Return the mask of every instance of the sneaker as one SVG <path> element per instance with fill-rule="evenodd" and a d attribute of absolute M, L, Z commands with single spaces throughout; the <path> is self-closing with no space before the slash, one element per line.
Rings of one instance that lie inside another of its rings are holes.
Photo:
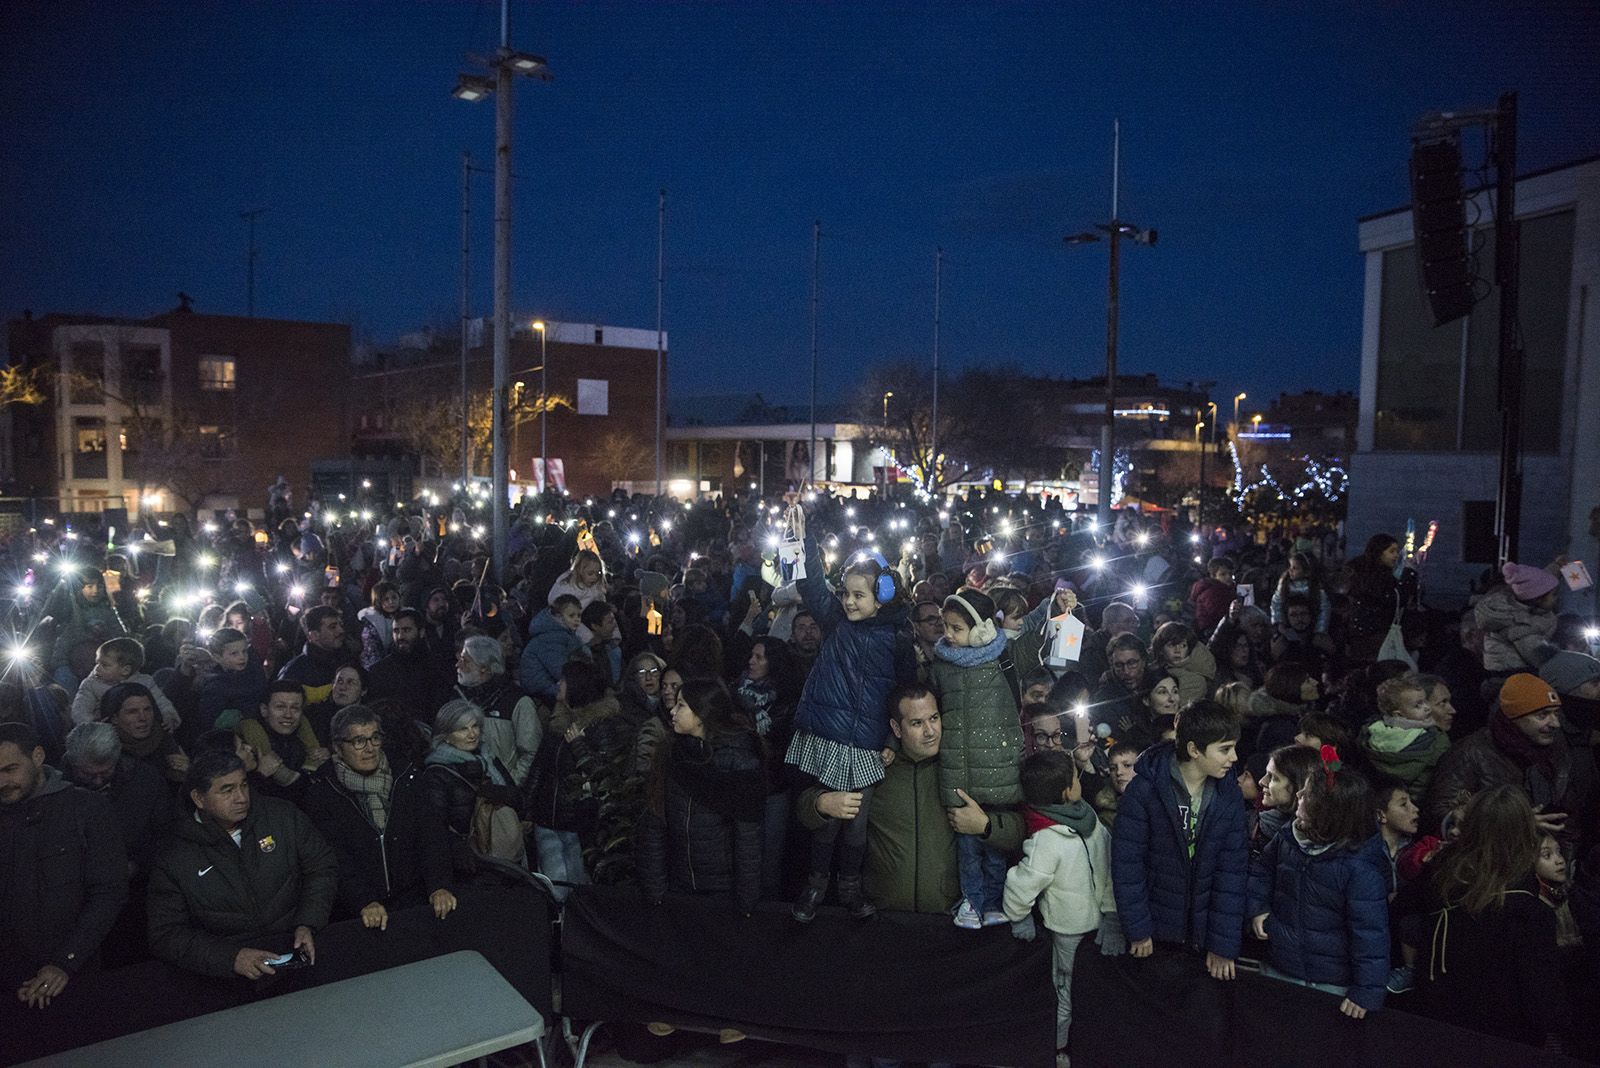
<path fill-rule="evenodd" d="M 1415 989 L 1415 969 L 1404 965 L 1391 969 L 1386 984 L 1386 989 L 1389 993 L 1398 994 L 1406 993 Z"/>
<path fill-rule="evenodd" d="M 652 1022 L 647 1025 L 647 1029 L 650 1034 L 659 1037 L 666 1037 L 672 1035 L 676 1030 L 675 1026 L 660 1022 Z"/>
<path fill-rule="evenodd" d="M 968 900 L 963 899 L 954 916 L 954 925 L 966 929 L 980 929 L 984 924 L 981 916 Z"/>
<path fill-rule="evenodd" d="M 987 911 L 982 914 L 981 925 L 986 927 L 1006 925 L 1010 922 L 1002 911 Z"/>

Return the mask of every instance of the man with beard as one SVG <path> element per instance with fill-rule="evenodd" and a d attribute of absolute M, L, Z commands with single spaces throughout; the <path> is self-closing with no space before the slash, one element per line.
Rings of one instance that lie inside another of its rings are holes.
<path fill-rule="evenodd" d="M 1595 769 L 1591 752 L 1586 747 L 1574 749 L 1562 728 L 1562 698 L 1543 679 L 1525 672 L 1508 676 L 1500 691 L 1497 711 L 1491 712 L 1489 724 L 1452 747 L 1439 763 L 1427 797 L 1426 814 L 1436 828 L 1450 811 L 1473 795 L 1498 785 L 1513 785 L 1523 790 L 1534 808 L 1539 830 L 1569 842 L 1576 839 L 1580 829 L 1577 824 L 1592 792 Z"/>
<path fill-rule="evenodd" d="M 366 700 L 373 704 L 387 700 L 419 722 L 430 726 L 439 708 L 452 696 L 449 678 L 442 672 L 440 664 L 429 656 L 423 640 L 424 615 L 416 609 L 403 608 L 395 613 L 392 626 L 393 649 L 370 668 Z"/>
<path fill-rule="evenodd" d="M 327 700 L 330 696 L 335 675 L 341 667 L 356 663 L 356 658 L 345 643 L 346 627 L 339 608 L 319 604 L 307 612 L 302 620 L 306 639 L 303 651 L 284 666 L 277 678 L 301 684 L 307 707 Z"/>
<path fill-rule="evenodd" d="M 465 640 L 457 662 L 457 683 L 455 694 L 476 706 L 483 715 L 481 755 L 504 763 L 518 788 L 525 784 L 542 740 L 543 726 L 534 701 L 507 675 L 504 649 L 497 639 L 475 634 Z"/>
<path fill-rule="evenodd" d="M 45 753 L 29 725 L 0 722 L 0 983 L 6 984 L 0 992 L 0 1026 L 9 1030 L 24 1006 L 43 1010 L 66 990 L 73 976 L 95 960 L 101 944 L 116 920 L 127 896 L 127 860 L 120 833 L 104 799 L 73 785 L 45 765 Z"/>

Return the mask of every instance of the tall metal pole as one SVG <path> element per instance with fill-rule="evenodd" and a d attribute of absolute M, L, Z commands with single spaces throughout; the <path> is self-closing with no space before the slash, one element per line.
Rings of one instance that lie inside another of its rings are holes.
<path fill-rule="evenodd" d="M 239 213 L 239 217 L 247 220 L 248 233 L 247 254 L 247 317 L 255 318 L 255 265 L 258 252 L 256 241 L 256 218 L 267 209 L 256 209 Z"/>
<path fill-rule="evenodd" d="M 462 192 L 460 320 L 460 379 L 461 427 L 460 442 L 462 479 L 464 486 L 471 479 L 470 431 L 470 402 L 468 380 L 468 361 L 470 329 L 470 190 L 472 166 L 470 152 L 464 152 L 462 159 Z"/>
<path fill-rule="evenodd" d="M 1495 529 L 1500 565 L 1518 557 L 1523 476 L 1522 445 L 1523 353 L 1518 332 L 1520 261 L 1520 226 L 1515 217 L 1517 129 L 1517 93 L 1502 94 L 1494 127 L 1497 186 L 1495 208 L 1496 247 L 1495 272 L 1499 295 L 1499 396 L 1501 423 L 1501 451 Z"/>
<path fill-rule="evenodd" d="M 511 226 L 511 167 L 514 77 L 509 62 L 509 32 L 507 0 L 502 0 L 499 60 L 495 65 L 496 95 L 494 326 L 492 415 L 493 464 L 492 491 L 492 565 L 497 581 L 505 581 L 509 526 L 507 430 L 506 406 L 509 381 Z"/>
<path fill-rule="evenodd" d="M 655 494 L 659 497 L 663 491 L 662 455 L 664 334 L 664 250 L 666 191 L 663 187 L 659 192 L 658 211 L 658 247 L 656 321 L 657 328 L 656 361 Z"/>
<path fill-rule="evenodd" d="M 820 248 L 820 220 L 815 220 L 813 231 L 813 255 L 811 285 L 811 367 L 810 406 L 809 482 L 814 482 L 817 468 L 817 420 L 816 409 L 818 349 L 819 252 Z M 827 481 L 828 470 L 824 464 L 822 480 Z"/>
<path fill-rule="evenodd" d="M 1102 444 L 1098 476 L 1099 484 L 1097 515 L 1103 533 L 1109 533 L 1111 519 L 1110 515 L 1114 473 L 1115 425 L 1117 355 L 1120 223 L 1113 217 L 1109 239 L 1109 260 L 1105 421 L 1102 433 Z"/>
<path fill-rule="evenodd" d="M 550 324 L 547 320 L 540 331 L 541 384 L 540 413 L 540 465 L 539 481 L 543 491 L 549 491 L 549 464 L 547 432 L 547 423 L 549 411 L 547 340 Z"/>
<path fill-rule="evenodd" d="M 938 487 L 938 415 L 940 364 L 940 326 L 943 249 L 936 247 L 933 340 L 933 372 L 932 415 L 930 431 L 929 460 L 926 475 L 928 493 L 934 493 Z"/>
<path fill-rule="evenodd" d="M 1118 215 L 1120 156 L 1120 122 L 1114 122 L 1112 216 L 1109 229 L 1109 262 L 1105 422 L 1102 433 L 1097 510 L 1098 521 L 1103 534 L 1109 533 L 1111 501 L 1115 464 L 1115 424 L 1118 312 L 1118 282 L 1121 224 Z"/>

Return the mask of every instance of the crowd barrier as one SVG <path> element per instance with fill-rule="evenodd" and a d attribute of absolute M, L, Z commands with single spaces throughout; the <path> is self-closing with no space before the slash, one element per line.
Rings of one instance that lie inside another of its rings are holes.
<path fill-rule="evenodd" d="M 745 919 L 710 901 L 669 896 L 661 906 L 649 907 L 636 890 L 581 887 L 567 899 L 561 927 L 563 1010 L 572 1019 L 636 1023 L 659 1022 L 710 1031 L 730 1026 L 754 1036 L 818 1049 L 899 1059 L 1026 1067 L 1054 1065 L 1055 1006 L 1047 931 L 1032 943 L 1019 943 L 1004 926 L 976 932 L 955 928 L 946 916 L 883 913 L 867 924 L 826 908 L 810 926 L 796 925 L 783 907 L 763 906 Z M 1075 962 L 1073 1052 L 1074 1068 L 1104 1068 L 1171 1063 L 1307 1068 L 1468 1068 L 1578 1068 L 1581 1062 L 1388 1008 L 1357 1021 L 1339 1014 L 1334 996 L 1245 972 L 1231 984 L 1210 979 L 1197 956 L 1172 951 L 1144 959 L 1102 957 L 1092 939 L 1085 939 Z"/>
<path fill-rule="evenodd" d="M 561 1014 L 581 1024 L 666 1022 L 687 1029 L 737 1028 L 753 1037 L 823 1050 L 908 1060 L 1044 1068 L 1054 1064 L 1054 1005 L 1048 937 L 1018 943 L 1004 927 L 975 932 L 957 929 L 943 916 L 884 913 L 866 924 L 825 908 L 810 926 L 796 925 L 782 905 L 770 904 L 743 918 L 715 900 L 673 896 L 651 907 L 634 888 L 577 887 L 562 909 L 560 928 Z M 1305 1068 L 1468 1067 L 1579 1068 L 1581 1062 L 1387 1008 L 1358 1022 L 1339 1015 L 1334 997 L 1247 973 L 1231 984 L 1210 980 L 1196 956 L 1159 952 L 1150 959 L 1104 958 L 1087 939 L 1075 963 L 1073 1064 L 1090 1068 L 1171 1062 Z M 366 930 L 356 921 L 337 922 L 318 934 L 316 966 L 265 986 L 197 977 L 157 962 L 79 976 L 48 1010 L 28 1010 L 12 1000 L 0 1012 L 0 1062 L 12 1064 L 227 1008 L 239 1003 L 466 949 L 478 950 L 556 1031 L 549 899 L 534 887 L 464 888 L 458 909 L 442 923 L 426 907 L 392 912 L 387 932 Z M 383 1026 L 384 1006 L 375 1004 L 371 1018 L 352 1022 L 350 1041 L 359 1042 L 362 1026 Z M 308 1063 L 284 1035 L 285 1063 Z"/>
<path fill-rule="evenodd" d="M 386 931 L 368 930 L 357 919 L 331 924 L 316 935 L 317 961 L 313 967 L 253 985 L 240 980 L 198 977 L 157 961 L 75 977 L 62 997 L 45 1010 L 26 1009 L 5 990 L 7 1005 L 0 1013 L 0 1063 L 13 1064 L 232 1007 L 256 997 L 269 997 L 466 949 L 479 951 L 547 1021 L 553 1020 L 549 899 L 531 887 L 463 888 L 457 909 L 442 922 L 426 907 L 393 911 Z M 319 1062 L 313 1054 L 295 1050 L 293 1036 L 248 1036 L 250 1041 L 282 1040 L 287 1064 Z M 383 1027 L 385 1007 L 377 1004 L 368 1020 L 352 1021 L 350 1041 L 359 1042 L 362 1027 Z M 225 1051 L 219 1051 L 219 1064 L 227 1061 Z"/>
<path fill-rule="evenodd" d="M 576 1020 L 642 1023 L 656 1022 L 713 1031 L 730 1026 L 754 1037 L 823 1050 L 917 1061 L 941 1060 L 1031 1068 L 1054 1065 L 1055 1006 L 1048 941 L 1026 944 L 994 931 L 977 934 L 953 927 L 948 917 L 886 912 L 869 922 L 854 921 L 837 909 L 823 909 L 809 926 L 794 923 L 786 906 L 767 904 L 745 918 L 712 899 L 672 896 L 653 907 L 633 888 L 577 887 L 564 904 L 561 928 L 563 1013 Z"/>

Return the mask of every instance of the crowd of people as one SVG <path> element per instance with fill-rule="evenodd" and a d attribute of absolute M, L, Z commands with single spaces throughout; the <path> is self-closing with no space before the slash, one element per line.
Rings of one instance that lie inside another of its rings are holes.
<path fill-rule="evenodd" d="M 1329 994 L 1328 1011 L 1359 1020 L 1395 997 L 1424 1015 L 1553 1050 L 1596 1054 L 1572 1009 L 1595 994 L 1600 924 L 1594 747 L 1600 671 L 1587 621 L 1558 612 L 1559 568 L 1510 563 L 1483 578 L 1463 612 L 1436 611 L 1401 543 L 1381 533 L 1346 560 L 1339 528 L 1284 529 L 1257 540 L 1240 524 L 1197 528 L 1124 510 L 1107 529 L 1055 499 L 975 491 L 935 500 L 856 500 L 811 492 L 687 501 L 641 496 L 525 498 L 514 511 L 504 576 L 491 581 L 482 491 L 466 486 L 397 506 L 340 498 L 293 514 L 286 490 L 273 493 L 266 518 L 150 519 L 130 533 L 68 516 L 12 536 L 4 549 L 13 640 L 0 684 L 0 975 L 28 1011 L 48 1011 L 82 971 L 155 958 L 196 975 L 252 982 L 315 963 L 317 930 L 342 918 L 382 931 L 394 909 L 425 905 L 446 923 L 461 888 L 517 865 L 552 879 L 558 899 L 585 883 L 637 885 L 646 907 L 672 894 L 714 895 L 742 913 L 778 900 L 804 925 L 831 904 L 863 924 L 885 909 L 948 915 L 955 927 L 1051 941 L 1060 1064 L 1070 1060 L 1074 958 L 1081 952 L 1159 959 L 1226 983 L 1245 969 Z"/>

